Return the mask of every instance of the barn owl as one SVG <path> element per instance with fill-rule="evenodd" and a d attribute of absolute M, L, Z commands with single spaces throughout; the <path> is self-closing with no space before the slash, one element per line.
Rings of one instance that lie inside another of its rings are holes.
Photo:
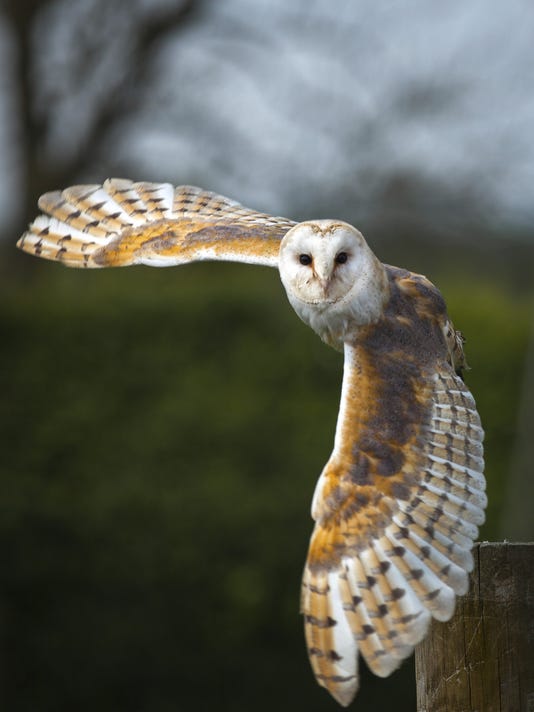
<path fill-rule="evenodd" d="M 222 196 L 193 187 L 110 179 L 102 185 L 77 186 L 43 195 L 38 203 L 43 214 L 37 217 L 17 244 L 24 251 L 74 267 L 94 268 L 138 264 L 158 266 L 178 265 L 198 260 L 226 260 L 277 267 L 289 300 L 297 315 L 329 345 L 344 352 L 341 401 L 332 454 L 319 477 L 312 503 L 313 529 L 302 581 L 301 603 L 309 658 L 317 680 L 344 707 L 352 701 L 359 686 L 359 653 L 372 671 L 383 678 L 394 671 L 425 635 L 432 617 L 444 622 L 452 616 L 456 595 L 466 594 L 472 563 L 471 548 L 484 519 L 483 432 L 473 397 L 459 375 L 464 364 L 461 334 L 454 329 L 439 291 L 426 277 L 379 262 L 360 232 L 344 221 L 314 220 L 299 223 L 250 210 Z"/>

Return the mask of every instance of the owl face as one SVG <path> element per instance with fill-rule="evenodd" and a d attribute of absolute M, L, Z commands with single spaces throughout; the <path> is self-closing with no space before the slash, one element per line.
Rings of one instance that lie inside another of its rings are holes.
<path fill-rule="evenodd" d="M 299 223 L 289 231 L 282 241 L 280 256 L 280 271 L 282 280 L 287 292 L 305 304 L 320 305 L 334 304 L 347 296 L 355 282 L 361 269 L 362 253 L 367 247 L 363 238 L 356 229 L 345 223 L 328 220 Z"/>
<path fill-rule="evenodd" d="M 361 325 L 368 324 L 379 318 L 389 294 L 385 269 L 370 249 L 360 232 L 347 223 L 330 220 L 316 220 L 297 224 L 287 232 L 281 243 L 279 265 L 281 278 L 291 304 L 301 319 L 311 326 L 326 342 L 337 346 L 344 338 L 347 331 Z"/>

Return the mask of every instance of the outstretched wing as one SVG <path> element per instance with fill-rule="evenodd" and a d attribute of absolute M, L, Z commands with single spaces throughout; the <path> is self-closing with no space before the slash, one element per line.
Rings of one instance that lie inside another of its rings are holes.
<path fill-rule="evenodd" d="M 44 194 L 37 203 L 44 214 L 37 217 L 16 245 L 25 251 L 47 259 L 56 260 L 72 267 L 100 267 L 145 264 L 156 266 L 172 266 L 198 260 L 226 260 L 273 266 L 278 266 L 279 243 L 285 234 L 295 223 L 289 220 L 253 211 L 228 198 L 191 186 L 174 187 L 170 184 L 138 183 L 122 179 L 109 179 L 102 185 L 82 185 Z"/>
<path fill-rule="evenodd" d="M 349 704 L 358 689 L 358 650 L 376 675 L 387 676 L 408 656 L 426 633 L 431 617 L 446 621 L 453 613 L 456 595 L 465 593 L 473 559 L 470 551 L 484 517 L 483 432 L 472 395 L 447 360 L 447 345 L 437 326 L 414 336 L 419 327 L 405 313 L 366 330 L 346 348 L 341 405 L 333 453 L 319 480 L 311 512 L 316 521 L 303 578 L 301 602 L 309 655 L 316 677 L 343 706 Z"/>

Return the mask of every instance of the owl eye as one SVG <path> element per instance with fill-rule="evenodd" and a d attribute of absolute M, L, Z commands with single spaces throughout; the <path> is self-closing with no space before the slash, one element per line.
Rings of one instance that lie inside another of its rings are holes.
<path fill-rule="evenodd" d="M 299 261 L 301 264 L 306 266 L 311 264 L 312 262 L 312 257 L 308 254 L 299 254 Z"/>
<path fill-rule="evenodd" d="M 335 258 L 335 262 L 338 264 L 343 264 L 347 262 L 348 258 L 348 257 L 347 253 L 342 251 L 337 254 Z"/>

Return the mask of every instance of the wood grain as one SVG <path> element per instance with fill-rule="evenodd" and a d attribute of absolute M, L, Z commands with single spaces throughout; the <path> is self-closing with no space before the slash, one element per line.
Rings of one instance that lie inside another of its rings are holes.
<path fill-rule="evenodd" d="M 469 594 L 459 599 L 454 617 L 446 623 L 433 622 L 429 635 L 416 649 L 417 712 L 534 712 L 534 544 L 508 543 L 483 543 L 476 545 L 473 551 L 475 566 L 471 576 Z"/>

